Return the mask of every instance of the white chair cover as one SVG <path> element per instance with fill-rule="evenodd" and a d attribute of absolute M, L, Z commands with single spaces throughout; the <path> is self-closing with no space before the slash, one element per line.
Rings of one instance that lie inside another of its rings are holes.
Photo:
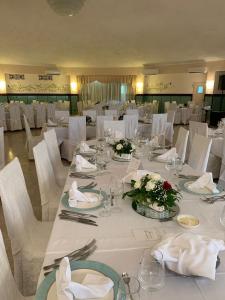
<path fill-rule="evenodd" d="M 127 115 L 138 115 L 139 113 L 138 109 L 127 109 L 126 112 Z"/>
<path fill-rule="evenodd" d="M 22 130 L 22 126 L 20 112 L 20 108 L 19 104 L 9 104 L 9 119 L 7 119 L 7 127 L 10 131 L 21 130 Z"/>
<path fill-rule="evenodd" d="M 170 107 L 170 102 L 169 101 L 165 101 L 164 104 L 164 111 L 167 112 L 169 111 Z"/>
<path fill-rule="evenodd" d="M 174 124 L 181 124 L 181 108 L 177 107 L 175 110 L 175 115 Z"/>
<path fill-rule="evenodd" d="M 114 135 L 116 131 L 121 133 L 121 138 L 125 138 L 125 121 L 113 121 L 105 120 L 104 123 L 104 131 L 108 129 L 111 129 L 113 134 L 111 135 Z"/>
<path fill-rule="evenodd" d="M 37 174 L 39 187 L 41 199 L 42 211 L 42 220 L 47 221 L 54 220 L 59 203 L 60 197 L 61 197 L 62 189 L 57 185 L 52 165 L 49 156 L 47 146 L 44 140 L 33 148 L 36 170 Z"/>
<path fill-rule="evenodd" d="M 51 229 L 51 224 L 47 223 L 42 223 L 36 220 L 33 211 L 29 196 L 27 191 L 24 177 L 18 158 L 15 158 L 0 171 L 0 192 L 5 220 L 9 237 L 11 242 L 12 252 L 14 263 L 14 277 L 20 292 L 24 295 L 33 295 L 35 292 L 45 252 Z M 0 298 L 4 300 L 9 298 Z"/>
<path fill-rule="evenodd" d="M 112 114 L 113 118 L 114 119 L 118 119 L 118 113 L 117 109 L 107 109 L 109 110 L 105 110 L 105 116 L 111 116 Z"/>
<path fill-rule="evenodd" d="M 193 121 L 190 121 L 189 124 L 189 138 L 188 142 L 187 155 L 191 152 L 190 151 L 194 136 L 196 135 L 194 134 L 198 134 L 203 136 L 208 137 L 208 124 L 206 123 L 197 122 Z"/>
<path fill-rule="evenodd" d="M 192 142 L 191 147 L 190 155 L 188 161 L 188 163 L 192 168 L 201 172 L 205 172 L 207 168 L 208 161 L 211 147 L 212 143 L 212 139 L 208 139 L 207 137 L 197 134 L 195 134 Z"/>
<path fill-rule="evenodd" d="M 78 115 L 79 114 L 81 114 L 83 109 L 83 103 L 84 102 L 81 101 L 77 102 Z"/>
<path fill-rule="evenodd" d="M 0 105 L 0 127 L 4 127 L 5 132 L 7 130 L 6 119 L 5 113 L 5 109 L 4 105 Z"/>
<path fill-rule="evenodd" d="M 123 119 L 125 122 L 125 137 L 129 139 L 133 139 L 134 138 L 136 133 L 138 129 L 138 114 L 133 114 L 135 115 L 130 114 L 132 115 L 124 115 Z"/>
<path fill-rule="evenodd" d="M 68 168 L 65 167 L 62 163 L 59 150 L 57 139 L 57 137 L 54 129 L 52 129 L 44 133 L 44 137 L 48 150 L 49 155 L 52 165 L 57 184 L 61 187 L 64 187 L 65 182 L 68 172 Z"/>
<path fill-rule="evenodd" d="M 44 104 L 33 104 L 35 115 L 35 127 L 38 128 L 42 128 L 46 122 L 47 121 L 46 116 L 46 105 Z"/>
<path fill-rule="evenodd" d="M 151 138 L 155 137 L 153 136 L 158 136 L 161 144 L 164 144 L 165 142 L 166 127 L 167 119 L 167 113 L 163 113 L 165 114 L 153 114 L 152 119 L 152 123 Z"/>
<path fill-rule="evenodd" d="M 202 107 L 200 106 L 195 106 L 192 111 L 191 115 L 190 116 L 190 120 L 192 121 L 201 122 L 202 118 Z"/>
<path fill-rule="evenodd" d="M 0 170 L 4 167 L 5 163 L 5 157 L 4 142 L 4 128 L 2 127 L 0 127 Z"/>
<path fill-rule="evenodd" d="M 167 113 L 167 122 L 169 122 L 173 124 L 174 124 L 175 115 L 175 111 L 171 110 L 170 109 Z"/>
<path fill-rule="evenodd" d="M 33 136 L 30 129 L 28 122 L 25 115 L 23 115 L 24 121 L 25 130 L 26 134 L 26 145 L 28 153 L 28 157 L 31 161 L 33 158 L 33 147 L 37 145 L 43 138 L 42 139 L 42 135 L 38 136 Z"/>
<path fill-rule="evenodd" d="M 176 151 L 178 155 L 178 157 L 182 160 L 183 164 L 185 161 L 187 145 L 189 133 L 189 131 L 182 127 L 180 127 L 179 130 L 177 139 L 175 145 Z"/>
<path fill-rule="evenodd" d="M 91 117 L 92 121 L 95 122 L 96 120 L 96 114 L 97 116 L 96 110 L 84 110 L 83 112 L 83 116 L 87 116 Z"/>
<path fill-rule="evenodd" d="M 62 145 L 61 146 L 61 157 L 69 161 L 72 161 L 73 155 L 75 148 L 81 141 L 85 141 L 86 139 L 86 117 L 84 116 L 78 116 L 74 117 L 70 117 L 69 120 L 68 135 L 68 139 L 64 140 Z"/>
<path fill-rule="evenodd" d="M 170 103 L 169 110 L 171 110 L 176 111 L 177 107 L 177 105 L 176 101 L 172 101 L 174 102 Z"/>
<path fill-rule="evenodd" d="M 53 103 L 48 103 L 47 106 L 47 120 L 49 120 L 49 119 L 54 122 L 55 122 L 56 118 L 55 113 L 55 104 Z"/>
<path fill-rule="evenodd" d="M 60 121 L 61 120 L 66 123 L 70 122 L 69 121 L 69 117 L 70 115 L 69 111 L 60 111 L 57 110 L 56 109 L 55 114 L 56 121 Z"/>
<path fill-rule="evenodd" d="M 99 138 L 103 138 L 104 136 L 104 121 L 107 120 L 113 120 L 113 116 L 111 115 L 107 116 L 97 116 L 96 123 L 96 137 Z"/>
<path fill-rule="evenodd" d="M 181 123 L 185 125 L 189 123 L 190 118 L 192 110 L 191 108 L 187 107 L 183 108 L 181 108 Z"/>
<path fill-rule="evenodd" d="M 24 129 L 25 127 L 24 121 L 23 116 L 24 115 L 25 115 L 30 128 L 35 128 L 34 114 L 33 105 L 31 104 L 20 104 L 20 106 L 22 114 L 22 121 Z"/>

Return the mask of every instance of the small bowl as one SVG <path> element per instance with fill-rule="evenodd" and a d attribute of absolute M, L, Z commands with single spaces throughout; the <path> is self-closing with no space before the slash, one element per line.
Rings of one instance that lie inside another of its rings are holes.
<path fill-rule="evenodd" d="M 191 215 L 181 214 L 177 216 L 177 221 L 179 225 L 187 229 L 192 229 L 197 228 L 200 224 L 200 223 L 199 219 L 194 216 Z"/>

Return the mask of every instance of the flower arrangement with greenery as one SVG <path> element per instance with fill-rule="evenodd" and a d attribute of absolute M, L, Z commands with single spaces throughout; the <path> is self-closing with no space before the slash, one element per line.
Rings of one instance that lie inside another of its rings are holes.
<path fill-rule="evenodd" d="M 115 153 L 121 156 L 123 154 L 132 154 L 135 150 L 135 146 L 127 140 L 123 139 L 122 139 L 118 141 L 113 144 L 112 147 Z"/>
<path fill-rule="evenodd" d="M 173 189 L 171 185 L 168 181 L 164 181 L 159 174 L 155 173 L 151 173 L 144 176 L 139 180 L 135 181 L 136 180 L 131 180 L 131 184 L 132 190 L 129 191 L 123 194 L 123 197 L 128 196 L 134 199 L 136 203 L 142 204 L 144 206 L 149 207 L 158 211 L 162 211 L 166 210 L 171 211 L 174 206 L 175 206 L 175 202 L 181 200 L 181 194 L 177 190 Z"/>

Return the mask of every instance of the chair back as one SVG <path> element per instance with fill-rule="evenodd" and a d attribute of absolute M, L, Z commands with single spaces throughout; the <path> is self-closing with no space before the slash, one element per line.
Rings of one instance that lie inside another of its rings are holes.
<path fill-rule="evenodd" d="M 111 115 L 107 115 L 109 116 L 97 116 L 96 121 L 96 137 L 99 138 L 103 138 L 104 136 L 104 121 L 109 120 L 113 120 L 113 116 Z"/>
<path fill-rule="evenodd" d="M 47 106 L 47 120 L 49 120 L 49 119 L 54 122 L 55 122 L 56 118 L 55 117 L 55 104 L 53 103 L 48 103 Z"/>
<path fill-rule="evenodd" d="M 69 111 L 65 111 L 61 110 L 60 112 L 60 110 L 56 110 L 55 113 L 55 117 L 56 121 L 59 120 L 61 120 L 65 122 L 65 123 L 69 122 L 69 118 L 70 114 Z"/>
<path fill-rule="evenodd" d="M 117 109 L 107 109 L 109 110 L 105 110 L 105 116 L 111 116 L 112 115 L 114 119 L 118 119 L 118 113 Z"/>
<path fill-rule="evenodd" d="M 22 128 L 21 118 L 20 113 L 20 108 L 19 104 L 15 104 L 10 104 L 9 107 L 9 114 L 10 130 L 12 131 L 17 130 L 21 130 Z"/>
<path fill-rule="evenodd" d="M 47 118 L 46 117 L 46 106 L 45 104 L 41 104 L 37 103 L 38 104 L 33 104 L 35 115 L 35 124 L 36 128 L 42 128 L 46 122 Z"/>
<path fill-rule="evenodd" d="M 191 145 L 191 149 L 188 161 L 188 164 L 194 169 L 201 172 L 205 172 L 206 170 L 209 158 L 210 151 L 212 143 L 212 139 L 208 139 L 207 137 L 197 134 L 195 134 Z"/>
<path fill-rule="evenodd" d="M 0 170 L 4 167 L 5 163 L 5 157 L 4 142 L 4 128 L 2 127 L 0 127 Z"/>
<path fill-rule="evenodd" d="M 167 113 L 163 113 L 165 114 L 153 114 L 152 119 L 152 124 L 151 137 L 163 135 L 165 135 L 167 119 Z"/>
<path fill-rule="evenodd" d="M 104 123 L 104 131 L 108 130 L 106 129 L 111 129 L 112 135 L 113 137 L 118 138 L 125 138 L 125 121 L 111 121 L 105 120 Z"/>
<path fill-rule="evenodd" d="M 0 103 L 0 127 L 4 127 L 4 130 L 7 130 L 6 122 L 5 109 L 4 105 L 1 105 Z"/>
<path fill-rule="evenodd" d="M 125 122 L 125 137 L 129 139 L 133 139 L 134 138 L 136 133 L 138 129 L 138 114 L 131 114 L 129 115 L 124 115 L 123 119 Z"/>
<path fill-rule="evenodd" d="M 87 116 L 91 117 L 92 121 L 95 122 L 96 120 L 96 114 L 97 116 L 96 110 L 84 110 L 83 112 L 83 116 Z"/>
<path fill-rule="evenodd" d="M 32 135 L 29 124 L 28 123 L 27 119 L 24 113 L 23 117 L 24 121 L 24 125 L 27 139 L 28 140 L 32 139 Z"/>
<path fill-rule="evenodd" d="M 80 143 L 82 141 L 86 141 L 86 117 L 84 116 L 78 116 L 74 117 L 69 117 L 69 121 L 68 134 L 69 140 L 72 145 L 76 145 Z"/>
<path fill-rule="evenodd" d="M 175 116 L 176 111 L 172 110 L 169 110 L 167 113 L 167 122 L 169 122 L 173 124 L 174 124 Z"/>
<path fill-rule="evenodd" d="M 184 163 L 186 155 L 187 143 L 188 141 L 189 131 L 182 127 L 180 127 L 179 130 L 177 139 L 175 145 L 176 151 L 178 155 L 178 156 L 182 161 Z"/>
<path fill-rule="evenodd" d="M 164 104 L 164 111 L 167 112 L 169 111 L 170 107 L 170 102 L 169 101 L 165 101 Z"/>
<path fill-rule="evenodd" d="M 138 115 L 139 113 L 138 109 L 127 109 L 126 111 L 126 115 Z"/>

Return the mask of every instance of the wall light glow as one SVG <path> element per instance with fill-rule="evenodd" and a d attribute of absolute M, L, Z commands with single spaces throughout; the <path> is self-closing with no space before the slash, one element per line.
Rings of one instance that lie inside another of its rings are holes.
<path fill-rule="evenodd" d="M 214 80 L 207 80 L 206 83 L 206 87 L 207 91 L 212 90 L 213 90 L 214 86 Z"/>
<path fill-rule="evenodd" d="M 142 94 L 143 92 L 143 82 L 137 82 L 136 85 L 136 93 L 138 94 Z"/>
<path fill-rule="evenodd" d="M 71 82 L 70 86 L 71 84 L 71 92 L 76 93 L 77 93 L 77 82 Z"/>
<path fill-rule="evenodd" d="M 6 82 L 4 80 L 0 80 L 0 92 L 6 92 Z"/>

